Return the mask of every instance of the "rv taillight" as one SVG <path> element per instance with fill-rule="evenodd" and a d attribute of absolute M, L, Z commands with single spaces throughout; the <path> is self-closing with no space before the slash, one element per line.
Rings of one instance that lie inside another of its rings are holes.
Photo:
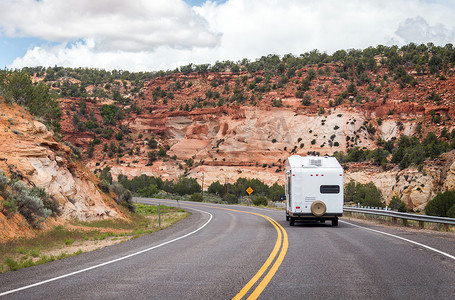
<path fill-rule="evenodd" d="M 342 174 L 339 175 L 342 176 Z"/>
<path fill-rule="evenodd" d="M 324 174 L 321 174 L 321 176 L 324 176 Z"/>
<path fill-rule="evenodd" d="M 297 206 L 296 209 L 300 209 L 300 206 Z"/>
<path fill-rule="evenodd" d="M 318 176 L 318 174 L 315 175 Z"/>

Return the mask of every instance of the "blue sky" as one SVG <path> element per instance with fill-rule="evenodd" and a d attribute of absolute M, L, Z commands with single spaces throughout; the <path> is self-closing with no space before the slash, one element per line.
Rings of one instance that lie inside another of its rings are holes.
<path fill-rule="evenodd" d="M 125 69 L 133 71 L 151 71 L 172 69 L 185 64 L 213 63 L 219 60 L 240 60 L 244 58 L 252 60 L 268 54 L 283 55 L 289 53 L 296 55 L 316 49 L 330 53 L 338 49 L 365 48 L 369 46 L 432 42 L 438 45 L 455 44 L 455 2 L 450 0 L 396 0 L 392 1 L 378 0 L 363 1 L 359 0 L 213 0 L 134 0 L 130 1 L 116 0 L 45 0 L 1 0 L 0 5 L 0 68 L 20 68 L 26 66 L 46 66 L 91 67 L 110 69 Z"/>
<path fill-rule="evenodd" d="M 8 64 L 12 63 L 14 59 L 20 56 L 24 55 L 29 48 L 34 46 L 38 46 L 44 42 L 37 38 L 17 38 L 1 36 L 0 39 L 0 67 L 1 69 L 5 68 Z"/>

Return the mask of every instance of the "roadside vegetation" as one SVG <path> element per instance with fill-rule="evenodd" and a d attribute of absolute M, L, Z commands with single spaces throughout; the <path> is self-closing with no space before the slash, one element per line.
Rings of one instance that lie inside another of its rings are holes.
<path fill-rule="evenodd" d="M 202 197 L 202 192 L 201 187 L 195 178 L 181 177 L 177 181 L 164 180 L 158 177 L 148 176 L 144 174 L 130 179 L 123 175 L 118 175 L 118 181 L 124 188 L 130 190 L 133 196 L 140 197 L 165 198 L 171 199 L 186 200 L 201 202 L 203 201 L 230 204 L 236 204 L 243 203 L 257 205 L 267 206 L 270 201 L 281 201 L 281 195 L 284 195 L 284 187 L 276 183 L 270 186 L 257 179 L 240 178 L 234 183 L 222 184 L 218 181 L 211 183 L 204 194 L 204 200 Z M 253 191 L 250 196 L 247 192 L 248 187 L 251 187 Z"/>
<path fill-rule="evenodd" d="M 455 218 L 455 191 L 448 190 L 442 193 L 440 193 L 431 200 L 428 203 L 425 209 L 425 213 L 428 215 L 447 217 Z"/>
<path fill-rule="evenodd" d="M 0 196 L 4 199 L 1 203 L 1 210 L 5 216 L 9 217 L 18 212 L 24 217 L 31 227 L 36 228 L 40 228 L 42 222 L 46 220 L 50 216 L 56 216 L 60 213 L 59 206 L 53 197 L 49 196 L 43 188 L 36 187 L 32 184 L 28 187 L 15 176 L 18 174 L 12 171 L 13 176 L 10 180 L 1 169 L 0 172 Z"/>
<path fill-rule="evenodd" d="M 352 180 L 349 183 L 345 184 L 344 191 L 344 203 L 351 203 L 355 205 L 374 207 L 385 207 L 384 200 L 380 191 L 372 182 L 365 184 L 358 183 Z"/>
<path fill-rule="evenodd" d="M 359 206 L 375 208 L 382 208 L 386 207 L 385 199 L 383 197 L 381 191 L 377 188 L 373 182 L 365 184 L 358 183 L 352 180 L 344 185 L 344 200 L 345 204 L 349 204 Z M 407 210 L 405 203 L 396 195 L 394 195 L 387 206 L 391 209 L 401 212 L 406 212 Z"/>
<path fill-rule="evenodd" d="M 54 91 L 50 90 L 49 86 L 43 82 L 34 85 L 29 75 L 25 70 L 19 71 L 0 70 L 0 96 L 2 96 L 8 104 L 16 103 L 24 107 L 34 116 L 42 120 L 46 124 L 49 129 L 53 130 L 57 137 L 59 136 L 61 128 L 61 124 L 60 124 L 62 113 L 57 100 L 58 94 Z"/>
<path fill-rule="evenodd" d="M 345 184 L 344 191 L 344 200 L 345 204 L 359 205 L 361 206 L 375 208 L 384 208 L 386 205 L 381 193 L 379 189 L 371 182 L 363 184 L 351 180 L 350 182 Z M 437 194 L 433 199 L 429 201 L 425 208 L 425 214 L 435 216 L 455 218 L 455 191 L 448 190 L 444 192 Z M 402 212 L 408 212 L 406 205 L 398 195 L 394 195 L 387 205 L 390 209 Z"/>
<path fill-rule="evenodd" d="M 0 273 L 37 265 L 75 255 L 134 238 L 160 230 L 158 216 L 158 207 L 135 203 L 135 213 L 131 214 L 128 220 L 119 219 L 115 220 L 110 219 L 90 222 L 84 222 L 75 220 L 64 226 L 59 225 L 50 230 L 46 231 L 34 238 L 19 238 L 0 244 Z M 161 230 L 190 215 L 182 210 L 177 208 L 165 206 L 161 205 Z"/>

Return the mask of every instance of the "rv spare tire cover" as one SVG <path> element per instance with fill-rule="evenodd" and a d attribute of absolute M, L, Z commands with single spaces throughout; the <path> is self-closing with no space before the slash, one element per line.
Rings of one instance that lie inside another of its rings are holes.
<path fill-rule="evenodd" d="M 318 217 L 324 215 L 326 211 L 326 205 L 321 201 L 316 201 L 312 203 L 311 207 L 311 211 L 313 215 Z"/>

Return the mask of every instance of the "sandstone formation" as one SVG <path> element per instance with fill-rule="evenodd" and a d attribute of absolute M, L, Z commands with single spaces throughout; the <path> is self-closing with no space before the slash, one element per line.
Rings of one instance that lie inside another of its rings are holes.
<path fill-rule="evenodd" d="M 455 187 L 455 150 L 442 155 L 440 159 L 430 160 L 426 161 L 422 170 L 412 167 L 402 170 L 395 166 L 392 170 L 383 171 L 381 167 L 365 163 L 352 163 L 346 164 L 346 171 L 345 184 L 351 180 L 364 184 L 372 181 L 381 191 L 385 201 L 388 204 L 394 195 L 398 195 L 408 208 L 414 211 L 423 211 L 427 203 L 438 194 L 446 190 L 453 190 Z"/>
<path fill-rule="evenodd" d="M 74 219 L 85 221 L 97 220 L 112 217 L 118 217 L 122 216 L 113 200 L 99 191 L 96 185 L 94 176 L 79 163 L 75 163 L 71 158 L 71 149 L 63 144 L 55 141 L 53 137 L 53 133 L 47 130 L 45 125 L 38 121 L 33 119 L 24 108 L 14 105 L 8 105 L 0 100 L 0 169 L 10 178 L 13 174 L 30 186 L 34 185 L 45 189 L 49 195 L 58 201 L 62 214 L 55 220 L 49 220 L 49 224 L 65 220 Z M 28 235 L 32 234 L 31 230 L 18 213 L 11 219 L 7 221 L 5 216 L 0 212 L 0 221 L 2 229 L 0 235 L 0 241 L 18 235 Z"/>

